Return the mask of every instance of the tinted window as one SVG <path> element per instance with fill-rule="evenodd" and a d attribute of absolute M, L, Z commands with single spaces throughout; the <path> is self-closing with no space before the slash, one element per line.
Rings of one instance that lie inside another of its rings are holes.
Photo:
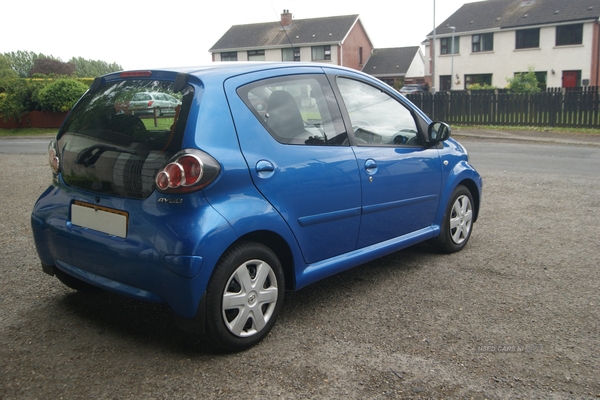
<path fill-rule="evenodd" d="M 337 106 L 334 101 L 333 92 L 324 75 L 312 75 L 308 76 L 294 76 L 271 79 L 254 83 L 243 87 L 238 90 L 239 95 L 275 140 L 285 144 L 321 145 L 347 145 L 346 136 Z"/>
<path fill-rule="evenodd" d="M 192 87 L 186 87 L 183 93 L 173 93 L 171 82 L 143 80 L 128 80 L 103 85 L 95 92 L 87 92 L 66 120 L 58 135 L 58 147 L 62 153 L 61 164 L 63 178 L 67 184 L 96 192 L 129 197 L 147 197 L 154 189 L 154 177 L 158 169 L 176 152 L 180 150 L 188 112 L 193 94 Z M 150 98 L 148 90 L 167 92 L 182 99 L 182 104 L 174 107 L 172 113 L 159 115 L 151 109 L 134 109 L 132 104 L 136 98 Z"/>
<path fill-rule="evenodd" d="M 392 97 L 379 89 L 362 82 L 344 78 L 338 78 L 337 83 L 352 124 L 353 129 L 358 145 L 419 145 L 417 125 L 413 116 L 409 109 Z"/>

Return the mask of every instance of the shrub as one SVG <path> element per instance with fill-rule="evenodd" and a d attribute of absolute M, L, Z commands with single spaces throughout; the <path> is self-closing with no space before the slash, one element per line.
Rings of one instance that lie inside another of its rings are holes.
<path fill-rule="evenodd" d="M 37 100 L 39 91 L 43 88 L 44 82 L 27 79 L 15 78 L 17 79 L 5 79 L 0 82 L 0 111 L 0 115 L 5 120 L 12 118 L 18 119 L 28 111 L 39 110 L 40 106 Z"/>
<path fill-rule="evenodd" d="M 495 86 L 484 84 L 475 83 L 468 86 L 468 90 L 474 91 L 483 90 L 493 90 L 497 89 Z"/>
<path fill-rule="evenodd" d="M 76 80 L 70 79 L 58 79 L 48 85 L 40 91 L 38 97 L 40 105 L 43 111 L 62 112 L 69 111 L 79 99 L 87 90 L 88 86 Z"/>
<path fill-rule="evenodd" d="M 537 78 L 533 67 L 529 65 L 527 73 L 521 73 L 515 74 L 514 78 L 507 78 L 508 85 L 507 87 L 511 93 L 536 93 L 541 92 L 541 89 L 539 88 Z"/>

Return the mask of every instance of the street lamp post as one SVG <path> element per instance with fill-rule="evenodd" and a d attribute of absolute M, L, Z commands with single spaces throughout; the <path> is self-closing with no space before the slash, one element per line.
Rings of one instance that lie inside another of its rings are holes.
<path fill-rule="evenodd" d="M 454 47 L 455 31 L 456 27 L 452 26 L 448 28 L 452 29 L 451 48 L 451 71 L 450 90 L 454 89 L 453 88 L 454 74 L 454 59 L 455 45 Z"/>
<path fill-rule="evenodd" d="M 435 12 L 436 4 L 435 0 L 433 0 L 433 39 L 430 48 L 430 54 L 432 62 L 431 63 L 431 92 L 435 94 L 436 90 L 435 83 L 435 57 L 436 27 L 436 18 Z"/>

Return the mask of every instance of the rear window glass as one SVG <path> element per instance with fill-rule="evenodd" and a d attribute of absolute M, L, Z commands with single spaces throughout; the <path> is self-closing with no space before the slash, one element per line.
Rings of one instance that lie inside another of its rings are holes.
<path fill-rule="evenodd" d="M 92 191 L 128 197 L 147 197 L 154 189 L 154 177 L 159 168 L 173 155 L 180 150 L 190 105 L 194 94 L 192 86 L 187 86 L 182 92 L 176 93 L 172 90 L 173 82 L 153 80 L 124 80 L 103 85 L 96 92 L 87 92 L 65 122 L 58 135 L 58 143 L 61 153 L 61 166 L 63 178 L 67 184 Z"/>
<path fill-rule="evenodd" d="M 241 98 L 275 140 L 282 144 L 305 145 L 348 145 L 347 137 L 337 104 L 333 101 L 334 97 L 329 83 L 324 75 L 307 75 L 288 76 L 255 82 L 237 90 Z"/>

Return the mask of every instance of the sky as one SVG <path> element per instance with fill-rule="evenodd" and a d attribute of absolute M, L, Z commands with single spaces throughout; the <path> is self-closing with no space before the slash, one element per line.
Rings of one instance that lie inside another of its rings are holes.
<path fill-rule="evenodd" d="M 358 14 L 375 48 L 415 46 L 420 44 L 433 29 L 434 21 L 433 9 L 435 4 L 435 24 L 439 25 L 465 3 L 474 0 L 344 0 L 174 0 L 168 1 L 144 0 L 103 0 L 99 2 L 87 2 L 68 0 L 43 0 L 15 1 L 8 0 L 0 8 L 0 53 L 22 50 L 51 55 L 65 61 L 77 57 L 120 64 L 124 69 L 136 69 L 202 65 L 212 62 L 209 50 L 232 25 L 279 21 L 283 9 L 289 10 L 295 19 L 299 19 Z"/>

